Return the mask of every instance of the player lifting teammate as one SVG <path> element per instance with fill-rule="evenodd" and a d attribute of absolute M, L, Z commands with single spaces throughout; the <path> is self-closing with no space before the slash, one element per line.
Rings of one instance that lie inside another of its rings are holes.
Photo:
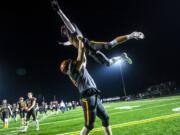
<path fill-rule="evenodd" d="M 134 32 L 130 34 L 122 36 L 120 36 L 116 38 L 110 42 L 101 42 L 91 41 L 84 37 L 76 25 L 71 23 L 70 21 L 65 15 L 60 8 L 58 4 L 57 0 L 53 0 L 52 3 L 53 7 L 56 11 L 63 21 L 65 25 L 62 26 L 61 31 L 62 36 L 66 37 L 68 40 L 67 42 L 63 43 L 59 43 L 67 46 L 72 45 L 77 48 L 78 48 L 78 37 L 81 37 L 86 49 L 86 54 L 88 54 L 90 56 L 97 62 L 104 65 L 109 66 L 113 64 L 122 59 L 126 61 L 130 64 L 132 64 L 132 60 L 128 57 L 126 53 L 123 53 L 119 56 L 111 58 L 106 57 L 106 55 L 100 51 L 103 50 L 109 50 L 122 43 L 131 39 L 142 39 L 144 38 L 144 34 L 141 32 Z"/>
<path fill-rule="evenodd" d="M 106 135 L 112 135 L 112 133 L 111 129 L 109 125 L 109 117 L 102 104 L 100 100 L 99 93 L 100 95 L 100 90 L 98 90 L 94 81 L 90 74 L 88 72 L 86 67 L 86 63 L 85 48 L 83 43 L 82 40 L 79 40 L 78 51 L 78 55 L 77 60 L 66 60 L 62 62 L 60 68 L 62 73 L 67 74 L 74 84 L 78 89 L 80 95 L 81 105 L 84 111 L 85 125 L 81 132 L 81 135 L 88 135 L 89 132 L 94 128 L 94 124 L 96 116 L 97 116 L 101 119 L 103 128 Z"/>

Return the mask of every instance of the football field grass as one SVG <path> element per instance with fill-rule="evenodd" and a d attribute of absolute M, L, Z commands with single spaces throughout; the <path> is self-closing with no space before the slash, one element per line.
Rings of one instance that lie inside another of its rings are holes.
<path fill-rule="evenodd" d="M 112 129 L 114 135 L 180 135 L 180 96 L 174 96 L 170 97 L 158 98 L 143 100 L 133 101 L 127 102 L 123 101 L 123 102 L 110 103 L 104 104 L 105 107 L 110 117 L 110 122 Z M 4 129 L 0 128 L 0 135 L 21 135 L 19 134 L 26 135 L 78 135 L 80 131 L 84 124 L 84 121 L 82 109 L 79 107 L 75 110 L 70 111 L 63 113 L 56 114 L 52 114 L 49 112 L 48 116 L 44 117 L 43 115 L 39 115 L 40 125 L 40 131 L 35 131 L 35 126 L 33 122 L 31 122 L 29 129 L 27 133 L 21 133 L 19 129 L 20 125 L 20 121 L 14 122 L 16 121 L 11 120 L 9 127 L 9 129 Z M 103 135 L 103 131 L 101 127 L 101 122 L 97 117 L 94 130 L 89 134 L 94 135 Z M 179 112 L 178 110 L 179 107 Z"/>

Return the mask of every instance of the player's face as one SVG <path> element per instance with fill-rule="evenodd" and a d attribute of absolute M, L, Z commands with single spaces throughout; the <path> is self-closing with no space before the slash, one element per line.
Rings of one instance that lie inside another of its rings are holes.
<path fill-rule="evenodd" d="M 2 104 L 3 102 L 3 104 L 7 104 L 7 100 L 3 100 Z"/>
<path fill-rule="evenodd" d="M 21 99 L 19 99 L 20 102 L 24 102 L 23 101 L 22 97 Z"/>
<path fill-rule="evenodd" d="M 28 98 L 32 98 L 32 93 L 28 93 Z"/>
<path fill-rule="evenodd" d="M 61 64 L 60 69 L 62 73 L 67 74 L 68 70 L 69 63 L 68 60 L 64 60 Z"/>

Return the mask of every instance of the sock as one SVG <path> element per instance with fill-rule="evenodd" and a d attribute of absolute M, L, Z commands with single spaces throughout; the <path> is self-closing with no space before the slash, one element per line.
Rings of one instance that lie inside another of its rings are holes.
<path fill-rule="evenodd" d="M 39 121 L 37 120 L 35 121 L 36 125 L 36 129 L 39 130 Z"/>
<path fill-rule="evenodd" d="M 126 36 L 128 40 L 133 38 L 132 34 L 128 34 L 130 35 L 126 35 Z"/>
<path fill-rule="evenodd" d="M 27 120 L 25 127 L 24 126 L 24 131 L 27 131 L 29 124 L 29 122 Z"/>
<path fill-rule="evenodd" d="M 5 128 L 8 128 L 8 119 L 6 117 L 4 121 L 5 123 Z"/>
<path fill-rule="evenodd" d="M 116 39 L 114 39 L 114 40 L 110 42 L 110 44 L 112 47 L 118 45 L 118 43 Z"/>

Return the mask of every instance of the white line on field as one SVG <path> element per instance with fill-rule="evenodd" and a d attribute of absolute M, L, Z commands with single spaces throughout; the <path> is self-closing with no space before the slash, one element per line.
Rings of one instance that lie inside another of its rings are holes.
<path fill-rule="evenodd" d="M 127 127 L 136 125 L 148 123 L 156 121 L 160 121 L 161 120 L 173 118 L 178 117 L 180 117 L 180 113 L 174 113 L 176 114 L 165 115 L 157 117 L 150 118 L 141 120 L 133 121 L 119 124 L 111 125 L 111 127 L 112 129 L 117 128 Z M 79 131 L 73 131 L 75 132 L 70 132 L 59 134 L 55 134 L 58 135 L 77 135 L 81 132 Z M 96 128 L 90 133 L 102 131 L 104 129 L 100 128 Z"/>
<path fill-rule="evenodd" d="M 121 112 L 116 112 L 110 114 L 112 115 L 119 114 L 127 112 L 130 112 L 142 110 L 150 109 L 158 107 L 166 106 L 169 105 L 180 104 L 180 102 L 175 102 L 177 103 L 164 104 L 156 106 L 149 107 L 136 109 L 132 110 L 125 111 Z"/>
<path fill-rule="evenodd" d="M 11 128 L 8 128 L 8 130 L 14 130 L 9 132 L 11 132 L 16 133 L 14 132 L 19 132 L 19 130 L 20 132 L 19 127 L 15 127 Z M 55 114 L 53 113 L 51 114 L 50 114 L 46 116 L 42 116 L 40 120 L 39 118 L 39 122 L 45 119 L 46 118 L 50 117 L 51 116 Z M 29 127 L 32 126 L 33 123 L 31 123 L 30 122 Z M 0 131 L 3 130 L 5 131 L 7 129 L 0 129 Z M 17 131 L 17 129 L 18 129 L 18 130 Z"/>
<path fill-rule="evenodd" d="M 126 113 L 136 111 L 148 109 L 155 108 L 159 107 L 164 106 L 175 104 L 180 104 L 180 102 L 176 102 L 178 103 L 174 103 L 161 105 L 150 107 L 145 108 L 137 109 L 126 111 L 120 112 L 110 113 L 110 115 L 113 115 L 122 113 Z M 39 124 L 42 125 L 48 125 L 54 123 L 58 123 L 70 121 L 74 121 L 82 119 L 85 119 L 82 117 L 78 118 L 70 119 L 69 120 L 57 121 L 46 123 Z"/>
<path fill-rule="evenodd" d="M 131 110 L 120 112 L 118 112 L 110 113 L 110 115 L 120 114 L 125 113 L 136 111 L 150 109 L 159 107 L 171 105 L 176 104 L 180 104 L 180 102 L 175 102 L 177 103 L 164 104 L 156 106 L 149 107 L 137 109 Z M 47 125 L 55 123 L 61 123 L 69 121 L 74 121 L 82 119 L 85 119 L 82 117 L 78 118 L 76 118 L 67 120 L 59 121 L 49 122 L 40 124 L 40 126 Z M 17 129 L 19 127 L 15 127 L 13 128 L 9 128 L 9 130 L 13 129 Z M 51 114 L 46 117 L 46 118 L 51 116 L 52 115 L 54 114 Z M 0 131 L 3 130 L 5 129 L 0 129 Z M 44 120 L 44 118 L 41 120 L 40 121 Z"/>

